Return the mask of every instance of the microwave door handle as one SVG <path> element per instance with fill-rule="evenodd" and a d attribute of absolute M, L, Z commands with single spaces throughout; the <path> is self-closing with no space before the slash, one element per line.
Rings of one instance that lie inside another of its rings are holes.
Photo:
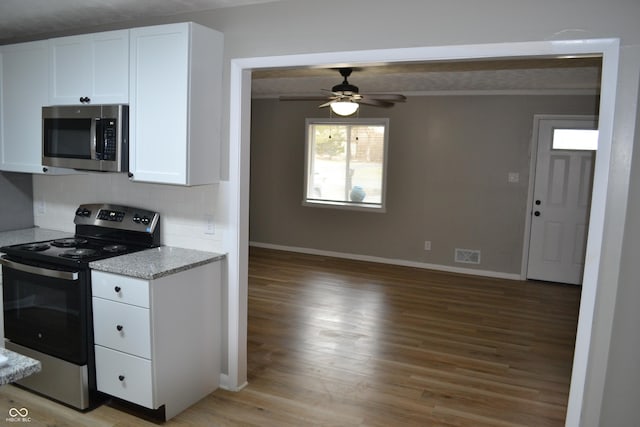
<path fill-rule="evenodd" d="M 73 281 L 78 280 L 78 272 L 74 272 L 54 270 L 28 265 L 23 264 L 8 260 L 4 258 L 0 258 L 0 264 L 9 268 L 20 271 L 24 272 L 48 277 L 65 280 Z"/>
<path fill-rule="evenodd" d="M 98 118 L 95 118 L 91 120 L 91 127 L 90 131 L 91 137 L 92 138 L 90 150 L 91 157 L 92 161 L 97 159 L 96 155 L 97 139 L 96 129 L 97 131 L 97 124 Z"/>

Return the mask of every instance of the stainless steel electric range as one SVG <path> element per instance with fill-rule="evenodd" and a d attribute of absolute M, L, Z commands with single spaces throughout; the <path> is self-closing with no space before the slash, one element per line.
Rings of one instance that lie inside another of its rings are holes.
<path fill-rule="evenodd" d="M 92 408 L 102 399 L 96 389 L 91 291 L 90 262 L 160 246 L 160 217 L 158 213 L 143 209 L 107 204 L 83 204 L 76 209 L 74 221 L 76 230 L 73 238 L 69 238 L 0 247 L 2 271 L 5 344 L 7 348 L 42 361 L 42 371 L 18 382 L 19 385 L 81 410 Z"/>

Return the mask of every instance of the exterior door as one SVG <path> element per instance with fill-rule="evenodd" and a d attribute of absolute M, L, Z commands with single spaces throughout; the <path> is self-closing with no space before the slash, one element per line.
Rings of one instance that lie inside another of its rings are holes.
<path fill-rule="evenodd" d="M 581 132 L 572 132 L 581 135 L 576 146 L 565 146 L 558 137 L 568 130 L 596 130 L 596 120 L 590 117 L 569 119 L 543 118 L 537 121 L 537 150 L 527 274 L 527 279 L 532 279 L 571 284 L 581 284 L 584 264 L 595 155 L 595 149 L 584 149 L 587 142 Z M 597 144 L 597 131 L 591 133 Z"/>

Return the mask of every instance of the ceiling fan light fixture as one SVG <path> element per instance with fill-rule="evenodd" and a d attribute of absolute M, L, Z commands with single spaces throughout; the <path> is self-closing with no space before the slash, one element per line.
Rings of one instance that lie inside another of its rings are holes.
<path fill-rule="evenodd" d="M 342 116 L 349 116 L 353 114 L 357 111 L 359 107 L 359 103 L 348 101 L 337 101 L 339 102 L 334 102 L 330 104 L 331 110 L 336 114 Z"/>

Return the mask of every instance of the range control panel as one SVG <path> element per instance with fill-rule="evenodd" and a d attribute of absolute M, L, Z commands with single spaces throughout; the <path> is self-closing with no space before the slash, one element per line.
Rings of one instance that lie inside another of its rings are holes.
<path fill-rule="evenodd" d="M 159 225 L 159 213 L 139 208 L 122 206 L 107 204 L 85 204 L 79 206 L 75 213 L 74 223 L 77 225 L 89 225 L 109 228 L 113 228 L 150 233 Z"/>
<path fill-rule="evenodd" d="M 98 213 L 98 219 L 108 221 L 113 221 L 122 222 L 125 216 L 125 212 L 123 211 L 111 210 L 105 209 L 101 209 Z"/>

